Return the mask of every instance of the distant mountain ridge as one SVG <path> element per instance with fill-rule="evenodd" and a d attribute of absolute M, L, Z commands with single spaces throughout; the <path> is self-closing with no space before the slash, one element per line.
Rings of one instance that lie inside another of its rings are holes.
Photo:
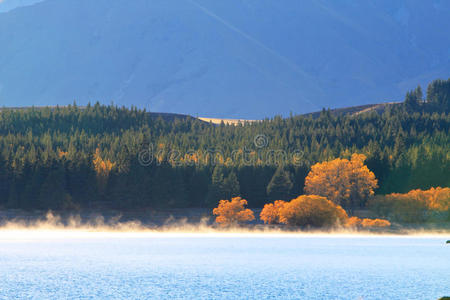
<path fill-rule="evenodd" d="M 69 104 L 76 100 L 80 105 L 97 101 L 129 106 L 133 105 L 150 110 L 220 118 L 260 119 L 277 115 L 299 114 L 320 111 L 322 107 L 347 107 L 387 101 L 401 101 L 405 91 L 413 88 L 420 82 L 423 86 L 434 78 L 448 78 L 450 74 L 450 17 L 450 1 L 362 1 L 232 0 L 228 1 L 188 0 L 173 2 L 165 0 L 47 0 L 30 5 L 34 0 L 20 1 L 24 6 L 11 9 L 12 0 L 4 0 L 0 4 L 0 19 L 0 46 L 0 68 L 0 105 L 17 106 Z"/>
<path fill-rule="evenodd" d="M 7 12 L 16 8 L 31 5 L 45 0 L 0 0 L 0 13 L 5 12 Z"/>
<path fill-rule="evenodd" d="M 207 123 L 210 123 L 218 125 L 222 123 L 222 122 L 227 125 L 235 125 L 249 123 L 259 122 L 263 120 L 263 119 L 223 118 L 217 118 L 193 116 L 186 114 L 175 113 L 159 112 L 148 112 L 153 119 L 161 118 L 167 121 L 173 121 L 176 119 L 180 119 L 195 118 Z M 401 103 L 382 103 L 378 104 L 369 104 L 365 105 L 341 108 L 327 109 L 330 114 L 336 116 L 353 115 L 357 115 L 368 112 L 375 111 L 379 113 L 383 113 L 387 108 L 400 104 Z M 300 116 L 312 116 L 314 119 L 320 116 L 323 110 L 310 113 L 302 114 Z M 0 112 L 4 109 L 20 110 L 25 109 L 29 109 L 32 107 L 0 107 Z M 33 107 L 38 109 L 47 107 Z"/>

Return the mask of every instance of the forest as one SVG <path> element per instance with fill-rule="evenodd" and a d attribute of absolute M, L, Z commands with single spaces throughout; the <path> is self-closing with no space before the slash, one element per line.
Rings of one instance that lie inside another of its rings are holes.
<path fill-rule="evenodd" d="M 324 109 L 318 118 L 308 115 L 280 117 L 235 125 L 215 125 L 190 117 L 171 120 L 154 117 L 144 110 L 101 104 L 77 106 L 13 109 L 2 108 L 0 114 L 0 208 L 32 210 L 74 210 L 100 207 L 123 210 L 147 208 L 156 209 L 199 207 L 216 207 L 219 201 L 239 196 L 247 200 L 249 207 L 258 208 L 276 200 L 290 200 L 305 193 L 305 180 L 313 165 L 338 158 L 349 159 L 356 153 L 366 156 L 364 162 L 377 180 L 375 195 L 406 193 L 411 190 L 450 186 L 450 141 L 449 132 L 450 80 L 434 80 L 428 87 L 424 97 L 420 87 L 407 93 L 404 102 L 390 105 L 383 111 L 371 111 L 349 115 L 335 115 Z M 347 209 L 355 208 L 352 203 Z"/>

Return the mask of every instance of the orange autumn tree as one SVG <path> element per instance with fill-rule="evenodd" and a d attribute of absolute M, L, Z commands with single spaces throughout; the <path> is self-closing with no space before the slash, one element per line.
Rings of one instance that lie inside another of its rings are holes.
<path fill-rule="evenodd" d="M 374 195 L 374 190 L 377 186 L 377 180 L 374 174 L 364 164 L 365 156 L 361 154 L 353 154 L 351 160 L 338 158 L 334 160 L 315 164 L 311 168 L 311 170 L 305 180 L 305 190 L 307 194 L 323 196 L 337 204 L 346 208 L 352 210 L 358 207 L 363 207 L 368 197 Z"/>
<path fill-rule="evenodd" d="M 387 227 L 391 226 L 391 223 L 387 220 L 381 219 L 375 218 L 377 219 L 372 219 L 364 218 L 366 219 L 362 219 L 361 226 L 364 227 L 376 227 L 380 228 L 383 227 Z"/>
<path fill-rule="evenodd" d="M 325 227 L 329 227 L 340 224 L 345 224 L 348 218 L 347 214 L 342 207 L 323 197 L 315 195 L 303 195 L 284 204 L 280 211 L 280 222 L 286 224 L 293 226 L 298 226 Z"/>
<path fill-rule="evenodd" d="M 418 190 L 412 191 L 409 193 L 415 192 L 419 193 L 421 192 L 424 194 L 428 208 L 432 210 L 443 211 L 449 211 L 450 209 L 450 188 L 447 187 L 443 188 L 439 187 L 435 187 L 437 188 L 431 188 L 428 190 L 424 191 Z"/>
<path fill-rule="evenodd" d="M 277 200 L 273 203 L 265 204 L 260 214 L 260 219 L 264 221 L 265 224 L 280 224 L 280 211 L 282 207 L 286 204 L 286 202 L 282 200 Z"/>
<path fill-rule="evenodd" d="M 349 218 L 348 219 L 345 225 L 347 227 L 360 227 L 361 225 L 362 219 L 361 219 L 358 217 L 354 216 Z"/>
<path fill-rule="evenodd" d="M 371 219 L 367 218 L 361 219 L 357 217 L 353 216 L 354 217 L 351 217 L 347 220 L 346 227 L 353 227 L 360 228 L 358 227 L 369 228 L 380 228 L 387 227 L 391 226 L 391 224 L 388 220 L 380 219 Z"/>
<path fill-rule="evenodd" d="M 447 215 L 447 219 L 450 219 L 450 188 L 444 188 L 438 187 L 436 188 L 431 188 L 428 190 L 422 190 L 418 189 L 409 191 L 408 193 L 394 193 L 383 196 L 378 196 L 371 201 L 369 207 L 375 214 L 391 218 L 397 221 L 409 223 L 428 221 L 432 215 L 436 214 Z"/>
<path fill-rule="evenodd" d="M 392 226 L 389 221 L 382 219 L 370 219 L 366 218 L 362 219 L 354 216 L 349 218 L 345 210 L 341 207 L 323 197 L 315 195 L 301 196 L 289 202 L 278 200 L 273 203 L 266 204 L 263 209 L 260 215 L 261 220 L 266 224 L 278 224 L 282 223 L 294 226 L 329 227 L 339 225 L 350 228 L 382 228 Z"/>
<path fill-rule="evenodd" d="M 217 216 L 216 218 L 216 222 L 224 226 L 236 224 L 251 221 L 255 219 L 253 211 L 245 207 L 248 202 L 240 197 L 235 197 L 230 200 L 232 201 L 226 200 L 220 200 L 218 207 L 213 209 L 213 214 Z"/>

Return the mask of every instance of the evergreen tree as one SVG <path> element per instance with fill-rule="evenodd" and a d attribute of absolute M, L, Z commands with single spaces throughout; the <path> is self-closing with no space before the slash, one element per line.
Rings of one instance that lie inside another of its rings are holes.
<path fill-rule="evenodd" d="M 419 106 L 419 100 L 417 97 L 416 91 L 409 91 L 411 92 L 407 92 L 404 102 L 405 106 L 408 110 L 413 110 L 411 111 L 417 110 L 417 109 Z"/>
<path fill-rule="evenodd" d="M 435 80 L 431 83 L 429 85 L 427 89 L 427 103 L 428 103 L 440 109 L 445 112 L 450 112 L 450 78 L 447 80 Z"/>
<path fill-rule="evenodd" d="M 225 179 L 224 179 L 222 188 L 226 199 L 228 200 L 235 197 L 240 196 L 240 185 L 238 179 L 236 175 L 232 170 Z"/>
<path fill-rule="evenodd" d="M 272 178 L 267 187 L 267 193 L 270 200 L 289 200 L 292 196 L 291 191 L 293 187 L 293 184 L 290 177 L 290 173 L 282 166 L 279 166 L 275 172 Z"/>
<path fill-rule="evenodd" d="M 223 166 L 219 165 L 218 165 L 214 168 L 211 179 L 211 183 L 209 187 L 207 196 L 206 200 L 206 204 L 208 207 L 212 207 L 216 206 L 220 199 L 221 200 L 226 200 L 226 194 L 224 191 L 224 170 Z"/>
<path fill-rule="evenodd" d="M 265 204 L 267 199 L 266 188 L 273 174 L 273 169 L 270 167 L 254 167 L 244 166 L 239 171 L 239 181 L 241 189 L 241 193 L 244 198 L 248 200 L 252 207 L 261 207 Z"/>
<path fill-rule="evenodd" d="M 205 200 L 207 196 L 208 192 L 209 177 L 206 170 L 202 169 L 200 170 L 193 168 L 184 175 L 188 177 L 187 182 L 188 182 L 187 189 L 189 205 L 191 207 L 203 207 L 205 204 Z"/>
<path fill-rule="evenodd" d="M 58 169 L 52 170 L 44 181 L 39 192 L 38 204 L 39 208 L 46 209 L 73 209 L 74 207 L 71 197 L 67 192 L 65 188 L 65 173 L 63 168 L 59 167 Z"/>
<path fill-rule="evenodd" d="M 161 166 L 157 166 L 154 173 L 152 183 L 152 189 L 151 193 L 153 198 L 157 199 L 156 208 L 162 208 L 185 207 L 187 206 L 187 195 L 186 186 L 180 171 L 179 169 L 172 169 L 168 164 L 164 164 Z"/>
<path fill-rule="evenodd" d="M 422 89 L 420 85 L 418 85 L 414 92 L 415 96 L 417 102 L 421 103 L 423 100 L 423 94 Z"/>

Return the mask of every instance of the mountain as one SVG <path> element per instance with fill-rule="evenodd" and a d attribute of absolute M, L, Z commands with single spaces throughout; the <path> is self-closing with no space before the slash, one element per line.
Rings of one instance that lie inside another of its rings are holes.
<path fill-rule="evenodd" d="M 44 0 L 0 0 L 0 13 L 5 12 L 7 12 L 11 10 L 19 7 L 31 5 L 40 2 Z"/>
<path fill-rule="evenodd" d="M 15 106 L 68 104 L 76 100 L 80 105 L 97 101 L 129 106 L 134 105 L 152 110 L 221 118 L 239 118 L 258 119 L 278 114 L 287 115 L 291 112 L 296 114 L 317 111 L 324 107 L 342 107 L 401 100 L 406 90 L 440 77 L 448 78 L 450 74 L 450 17 L 450 2 L 434 0 L 427 1 L 413 0 L 404 1 L 296 0 L 229 0 L 225 1 L 205 0 L 95 0 L 48 0 L 37 3 L 23 0 L 24 5 L 0 13 L 0 105 Z M 0 10 L 11 1 L 4 0 L 0 4 Z"/>

